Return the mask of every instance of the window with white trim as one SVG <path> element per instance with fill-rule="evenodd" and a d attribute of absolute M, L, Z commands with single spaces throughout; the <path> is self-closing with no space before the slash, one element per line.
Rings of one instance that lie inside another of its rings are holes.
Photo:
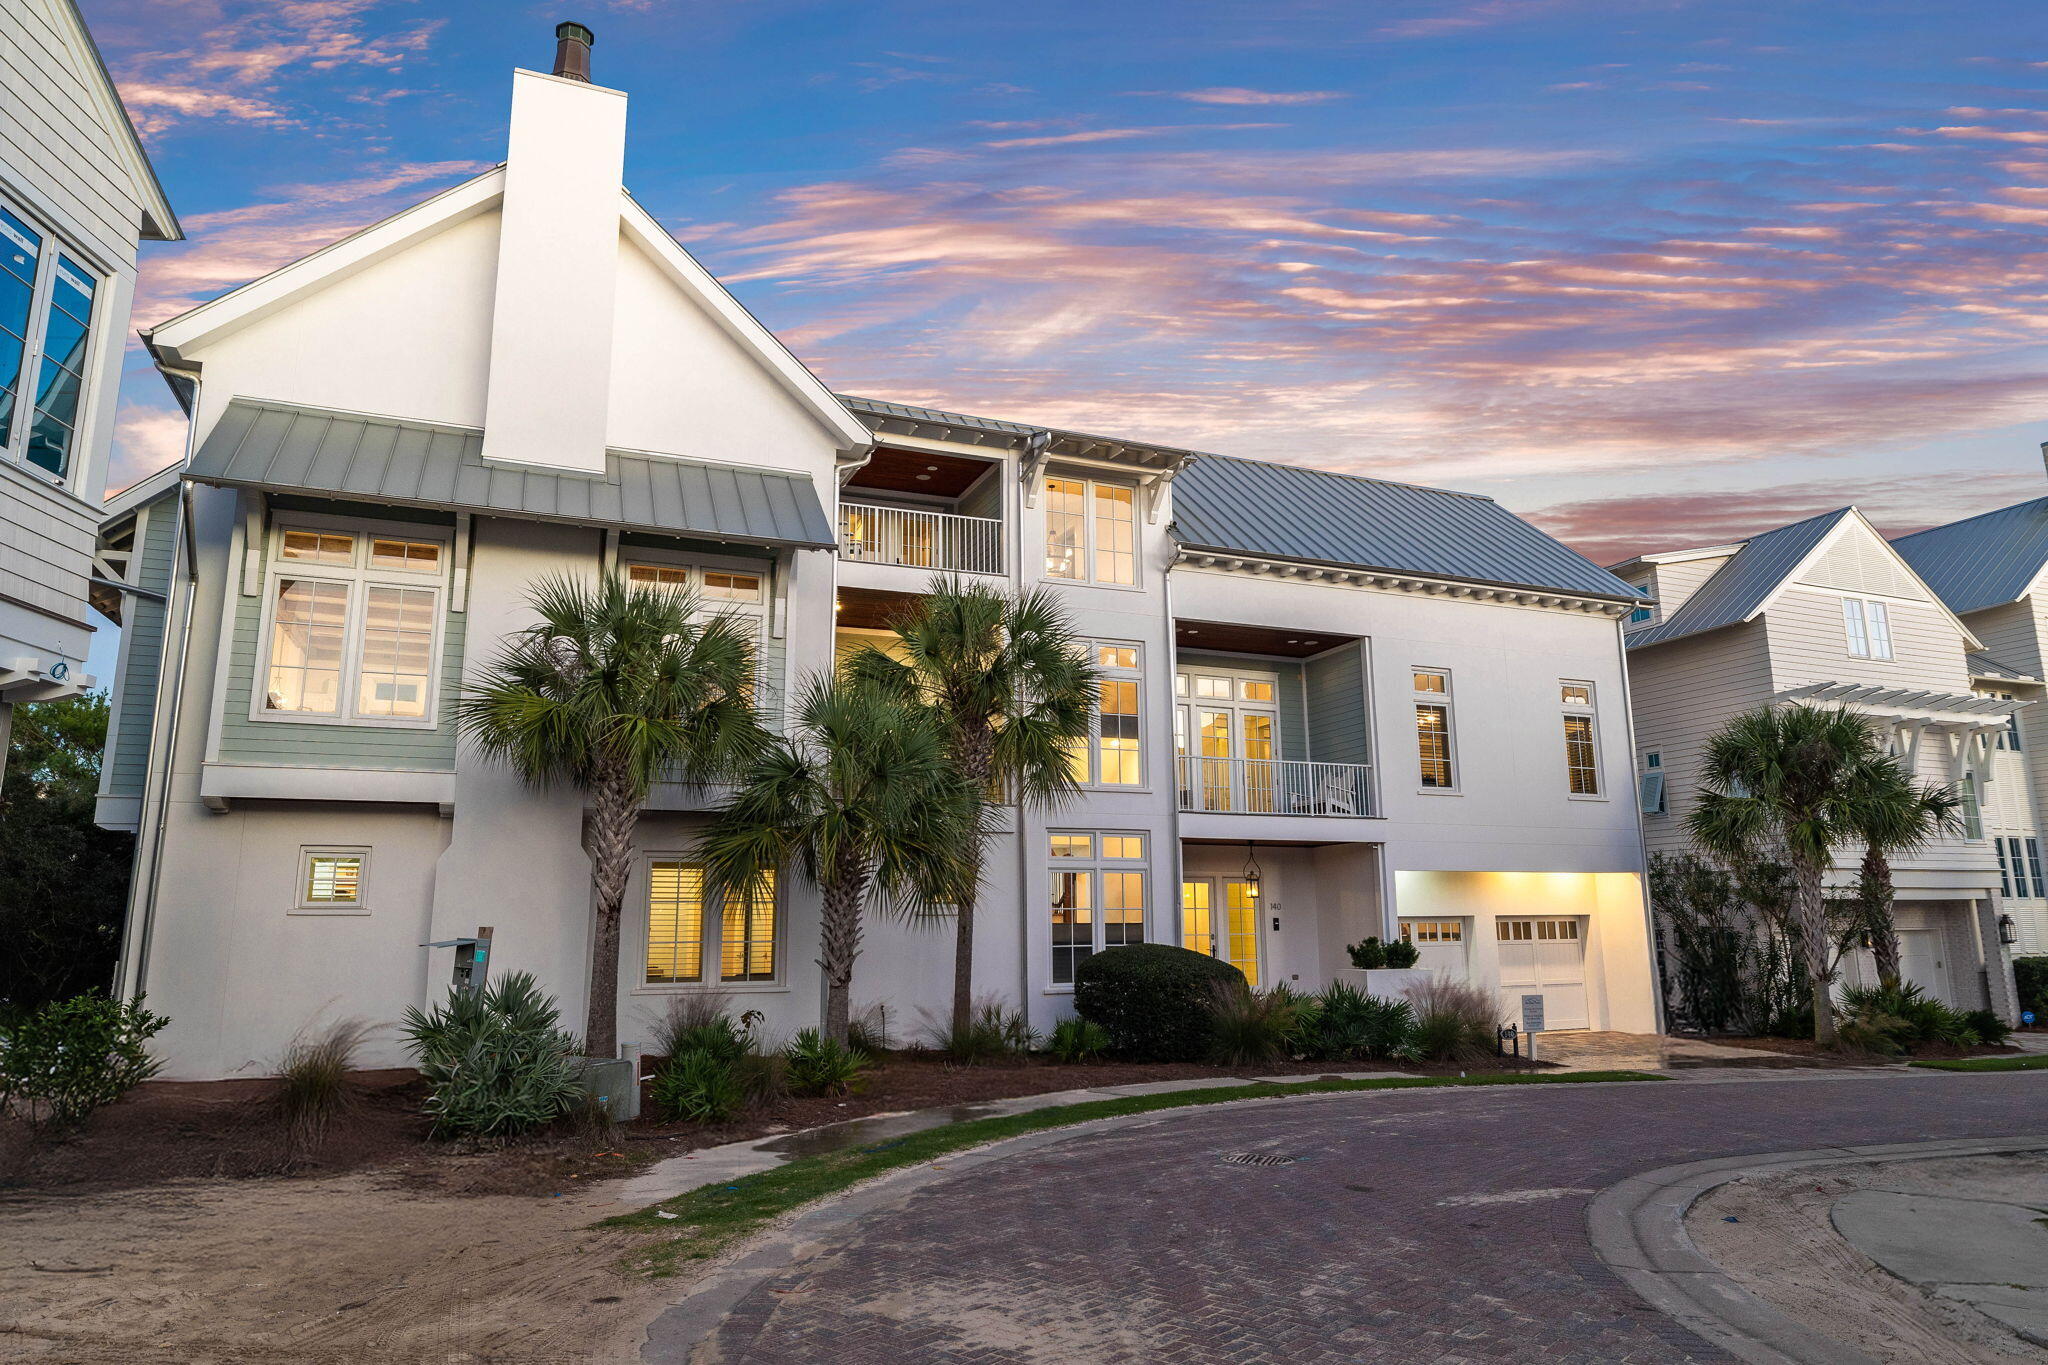
<path fill-rule="evenodd" d="M 1399 926 L 1400 937 L 1404 940 L 1419 944 L 1439 945 L 1448 944 L 1462 944 L 1464 940 L 1464 921 L 1460 919 L 1436 920 L 1402 919 Z"/>
<path fill-rule="evenodd" d="M 1457 784 L 1456 757 L 1454 743 L 1450 676 L 1446 670 L 1411 669 L 1421 788 L 1428 790 L 1454 790 Z"/>
<path fill-rule="evenodd" d="M 0 202 L 0 452 L 60 480 L 66 477 L 72 466 L 88 377 L 98 279 L 92 270 L 5 204 Z"/>
<path fill-rule="evenodd" d="M 1046 476 L 1043 497 L 1047 537 L 1045 571 L 1046 578 L 1125 586 L 1137 583 L 1137 525 L 1135 515 L 1135 489 L 1131 486 L 1066 476 Z"/>
<path fill-rule="evenodd" d="M 769 581 L 765 572 L 753 572 L 693 563 L 636 561 L 625 563 L 624 570 L 629 583 L 667 586 L 695 594 L 698 620 L 721 614 L 743 618 L 752 634 L 761 691 L 756 693 L 756 704 L 767 705 L 779 693 L 774 680 L 768 677 L 762 648 L 768 616 Z"/>
<path fill-rule="evenodd" d="M 1139 644 L 1098 641 L 1088 646 L 1099 678 L 1097 703 L 1088 741 L 1069 746 L 1068 757 L 1076 781 L 1081 784 L 1110 787 L 1134 787 L 1143 785 L 1142 740 L 1142 653 Z"/>
<path fill-rule="evenodd" d="M 367 914 L 365 885 L 370 850 L 362 847 L 307 847 L 300 850 L 294 913 L 313 914 Z"/>
<path fill-rule="evenodd" d="M 1973 841 L 1984 838 L 1981 802 L 1977 790 L 1975 774 L 1967 774 L 1956 784 L 1961 803 L 1961 814 L 1963 825 L 1963 837 Z"/>
<path fill-rule="evenodd" d="M 1079 964 L 1095 953 L 1109 948 L 1144 942 L 1149 871 L 1147 834 L 1132 832 L 1054 831 L 1048 834 L 1049 885 L 1050 979 L 1054 986 L 1072 986 Z"/>
<path fill-rule="evenodd" d="M 1562 716 L 1564 759 L 1569 793 L 1574 796 L 1599 796 L 1600 790 L 1597 737 L 1597 718 L 1593 685 L 1589 682 L 1562 681 L 1558 686 Z"/>
<path fill-rule="evenodd" d="M 1842 607 L 1848 652 L 1852 657 L 1888 660 L 1893 657 L 1887 605 L 1879 601 L 1850 598 L 1843 598 Z"/>
<path fill-rule="evenodd" d="M 745 893 L 727 893 L 716 915 L 708 915 L 704 866 L 686 859 L 654 858 L 647 865 L 647 916 L 643 984 L 650 986 L 703 984 L 708 967 L 715 963 L 718 982 L 725 984 L 771 982 L 777 979 L 777 881 L 773 873 L 765 874 Z"/>
<path fill-rule="evenodd" d="M 391 533 L 283 523 L 274 531 L 266 588 L 263 672 L 253 711 L 259 718 L 428 727 L 435 723 L 448 552 L 446 535 L 430 527 Z"/>

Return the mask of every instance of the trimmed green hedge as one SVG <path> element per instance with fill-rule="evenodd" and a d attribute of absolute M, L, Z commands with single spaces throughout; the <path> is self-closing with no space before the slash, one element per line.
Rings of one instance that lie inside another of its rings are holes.
<path fill-rule="evenodd" d="M 2022 1009 L 2034 1011 L 2038 1023 L 2048 1016 L 2048 956 L 2015 957 L 2013 965 L 2019 1003 Z"/>
<path fill-rule="evenodd" d="M 1244 976 L 1234 965 L 1188 949 L 1160 944 L 1138 944 L 1107 949 L 1084 960 L 1075 972 L 1075 1006 L 1081 1017 L 1102 1027 L 1110 1037 L 1113 1052 L 1129 1060 L 1153 1062 L 1201 1061 L 1208 1056 L 1214 1037 L 1212 1006 L 1218 982 L 1247 986 Z"/>

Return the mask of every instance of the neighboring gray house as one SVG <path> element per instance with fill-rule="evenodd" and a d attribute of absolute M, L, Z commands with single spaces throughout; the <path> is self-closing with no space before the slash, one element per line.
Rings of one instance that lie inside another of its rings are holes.
<path fill-rule="evenodd" d="M 1139 940 L 1178 943 L 1229 959 L 1262 984 L 1325 985 L 1365 934 L 1411 936 L 1433 964 L 1496 991 L 1504 1019 L 1538 996 L 1550 1026 L 1653 1031 L 1656 1021 L 1620 633 L 1632 590 L 1487 499 L 828 392 L 620 188 L 625 96 L 559 75 L 516 73 L 507 163 L 150 331 L 153 352 L 194 413 L 193 455 L 112 508 L 106 532 L 140 587 L 167 594 L 170 613 L 130 627 L 102 816 L 142 834 L 121 980 L 173 1020 L 160 1041 L 170 1076 L 217 1077 L 261 1069 L 313 1017 L 392 1020 L 447 988 L 450 951 L 424 946 L 493 926 L 495 970 L 533 969 L 574 1019 L 588 982 L 589 875 L 574 792 L 535 793 L 457 739 L 449 704 L 529 615 L 535 577 L 615 568 L 640 581 L 682 584 L 755 630 L 767 710 L 847 648 L 889 641 L 886 620 L 941 572 L 1056 592 L 1104 673 L 1096 724 L 1075 762 L 1082 795 L 1056 812 L 1014 812 L 991 857 L 975 980 L 1045 1029 L 1069 1010 L 1075 967 L 1094 951 Z M 708 798 L 661 786 L 640 826 L 618 1005 L 626 1038 L 678 993 L 720 989 L 783 1035 L 820 1017 L 816 894 L 788 877 L 765 904 L 708 905 L 691 846 Z M 871 924 L 854 978 L 855 1004 L 887 1003 L 900 1036 L 949 997 L 951 934 L 885 921 Z M 387 1032 L 375 1060 L 404 1059 Z"/>
<path fill-rule="evenodd" d="M 1744 542 L 1642 555 L 1612 570 L 1655 601 L 1636 610 L 1626 630 L 1637 748 L 1638 794 L 1650 850 L 1677 854 L 1688 846 L 1683 819 L 1697 799 L 1699 771 L 1708 739 L 1734 716 L 1763 705 L 1799 702 L 1844 706 L 1876 721 L 1923 781 L 1961 786 L 1968 802 L 1966 831 L 1894 859 L 1904 971 L 1931 994 L 1963 1008 L 2015 1009 L 2009 954 L 2000 942 L 2000 917 L 2026 908 L 2013 892 L 2038 892 L 2038 823 L 2031 794 L 2006 749 L 2015 715 L 2028 709 L 2017 678 L 1988 678 L 1980 641 L 1853 506 L 1766 532 Z M 1861 849 L 1850 849 L 1839 860 L 1829 884 L 1843 890 L 1853 882 Z M 1846 966 L 1851 981 L 1871 976 L 1866 953 L 1857 952 Z"/>
<path fill-rule="evenodd" d="M 88 610 L 94 543 L 113 432 L 122 352 L 127 339 L 139 240 L 178 240 L 181 231 L 81 17 L 71 0 L 12 0 L 0 9 L 0 206 L 0 764 L 14 703 L 68 697 L 95 684 L 85 671 L 93 626 Z"/>

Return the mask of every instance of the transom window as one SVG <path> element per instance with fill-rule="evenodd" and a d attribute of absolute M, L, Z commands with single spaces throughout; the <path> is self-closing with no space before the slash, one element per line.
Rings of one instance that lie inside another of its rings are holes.
<path fill-rule="evenodd" d="M 1078 965 L 1097 952 L 1113 947 L 1143 942 L 1147 899 L 1147 836 L 1141 833 L 1052 832 L 1048 835 L 1051 952 L 1050 975 L 1053 985 L 1072 985 Z"/>
<path fill-rule="evenodd" d="M 1099 643 L 1091 647 L 1099 676 L 1097 706 L 1088 741 L 1069 747 L 1068 757 L 1076 782 L 1086 785 L 1122 787 L 1143 785 L 1142 749 L 1141 658 L 1139 646 L 1129 644 Z"/>
<path fill-rule="evenodd" d="M 1889 660 L 1893 655 L 1887 605 L 1882 602 L 1851 598 L 1844 598 L 1842 606 L 1848 653 L 1853 657 Z"/>
<path fill-rule="evenodd" d="M 1416 669 L 1410 671 L 1415 695 L 1414 712 L 1418 751 L 1420 786 L 1426 790 L 1451 790 L 1457 785 L 1449 676 L 1447 671 Z"/>
<path fill-rule="evenodd" d="M 1559 919 L 1501 919 L 1496 922 L 1498 940 L 1512 942 L 1543 941 L 1574 941 L 1580 938 L 1579 923 L 1576 919 L 1563 918 Z"/>
<path fill-rule="evenodd" d="M 1401 938 L 1420 944 L 1455 944 L 1464 942 L 1463 920 L 1452 919 L 1448 920 L 1403 920 L 1400 925 Z"/>
<path fill-rule="evenodd" d="M 98 282 L 92 272 L 5 205 L 0 203 L 0 451 L 62 479 L 71 468 L 86 385 Z"/>
<path fill-rule="evenodd" d="M 703 983 L 708 962 L 716 962 L 719 982 L 769 982 L 776 978 L 777 885 L 773 874 L 766 874 L 745 894 L 727 894 L 717 916 L 707 917 L 705 873 L 701 863 L 658 858 L 648 864 L 648 913 L 644 983 L 652 986 Z"/>
<path fill-rule="evenodd" d="M 1565 766 L 1569 793 L 1574 796 L 1596 796 L 1600 794 L 1593 685 L 1588 682 L 1560 682 Z"/>
<path fill-rule="evenodd" d="M 253 712 L 261 718 L 430 726 L 435 718 L 447 542 L 439 539 L 382 536 L 349 530 L 287 526 L 276 531 L 274 560 L 267 578 L 267 631 L 262 688 Z"/>
<path fill-rule="evenodd" d="M 1044 482 L 1047 534 L 1045 577 L 1117 585 L 1136 584 L 1136 547 L 1135 490 L 1129 486 L 1071 477 L 1049 476 Z"/>

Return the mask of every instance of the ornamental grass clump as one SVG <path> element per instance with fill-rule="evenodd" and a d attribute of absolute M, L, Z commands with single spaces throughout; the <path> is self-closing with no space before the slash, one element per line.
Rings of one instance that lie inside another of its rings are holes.
<path fill-rule="evenodd" d="M 1218 980 L 1211 983 L 1212 1060 L 1225 1066 L 1246 1066 L 1268 1064 L 1287 1056 L 1296 1015 L 1296 999 L 1282 986 L 1263 991 L 1254 989 L 1243 981 Z"/>
<path fill-rule="evenodd" d="M 753 1031 L 762 1016 L 749 1010 L 736 1020 L 728 1013 L 729 997 L 721 992 L 705 992 L 676 997 L 652 1026 L 652 1037 L 661 1055 L 649 1093 L 654 1109 L 665 1118 L 692 1122 L 715 1123 L 728 1121 L 743 1111 L 777 1101 L 787 1095 L 784 1058 L 761 1054 Z"/>
<path fill-rule="evenodd" d="M 140 994 L 130 1003 L 99 995 L 84 995 L 49 1003 L 0 1030 L 0 1115 L 15 1111 L 34 1129 L 61 1133 L 79 1128 L 93 1114 L 157 1072 L 161 1064 L 149 1056 L 146 1045 L 170 1021 L 143 1008 Z"/>
<path fill-rule="evenodd" d="M 790 1092 L 804 1096 L 843 1095 L 857 1089 L 863 1081 L 869 1066 L 867 1057 L 822 1034 L 817 1028 L 807 1028 L 799 1032 L 784 1049 L 785 1072 Z"/>
<path fill-rule="evenodd" d="M 1487 991 L 1479 987 L 1438 977 L 1409 989 L 1406 996 L 1415 1016 L 1410 1042 L 1418 1056 L 1434 1062 L 1468 1065 L 1482 1061 L 1497 1050 L 1498 1025 L 1496 1004 Z"/>
<path fill-rule="evenodd" d="M 359 1017 L 334 1022 L 315 1032 L 304 1028 L 285 1049 L 277 1064 L 277 1088 L 272 1100 L 278 1118 L 284 1128 L 289 1159 L 296 1161 L 310 1155 L 320 1146 L 332 1122 L 355 1112 L 361 1102 L 361 1090 L 350 1075 L 356 1068 L 356 1055 L 374 1028 Z"/>
<path fill-rule="evenodd" d="M 430 1091 L 424 1108 L 437 1138 L 505 1138 L 527 1133 L 572 1112 L 581 1103 L 577 1040 L 560 1028 L 557 1006 L 529 973 L 514 973 L 478 992 L 459 991 L 427 1012 L 408 1008 L 402 1031 L 417 1057 L 419 1069 Z"/>
<path fill-rule="evenodd" d="M 949 1015 L 942 1017 L 923 1010 L 927 1036 L 933 1048 L 952 1062 L 967 1065 L 1022 1061 L 1038 1043 L 1038 1036 L 1030 1027 L 1022 1010 L 1005 1004 L 999 996 L 989 995 L 976 1000 L 964 1024 L 956 1024 Z"/>

